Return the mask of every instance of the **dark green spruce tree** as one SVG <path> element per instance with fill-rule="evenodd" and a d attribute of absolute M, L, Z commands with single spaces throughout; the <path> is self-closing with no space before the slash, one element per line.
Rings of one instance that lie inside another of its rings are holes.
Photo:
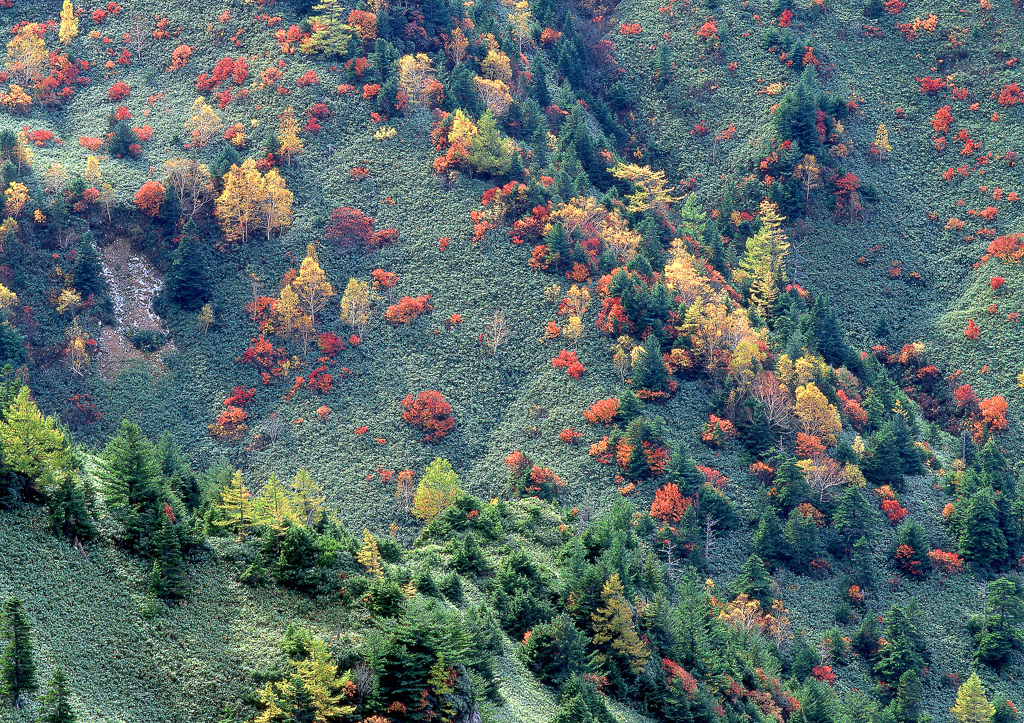
<path fill-rule="evenodd" d="M 25 614 L 21 600 L 16 597 L 11 597 L 4 604 L 0 619 L 0 639 L 4 644 L 0 652 L 0 693 L 6 695 L 15 709 L 20 709 L 24 703 L 26 696 L 37 689 L 35 664 L 31 639 L 31 630 Z"/>

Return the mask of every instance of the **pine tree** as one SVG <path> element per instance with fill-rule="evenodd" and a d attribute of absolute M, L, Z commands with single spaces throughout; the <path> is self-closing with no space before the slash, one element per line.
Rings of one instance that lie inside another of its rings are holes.
<path fill-rule="evenodd" d="M 170 600 L 178 599 L 184 596 L 184 575 L 180 533 L 177 526 L 172 524 L 168 515 L 164 514 L 153 538 L 153 553 L 154 561 L 149 583 L 149 592 L 161 599 Z"/>
<path fill-rule="evenodd" d="M 770 608 L 773 597 L 771 589 L 772 581 L 768 574 L 763 561 L 757 555 L 751 554 L 742 567 L 742 576 L 737 580 L 736 588 L 740 593 L 745 594 L 751 599 L 759 601 L 765 610 Z"/>
<path fill-rule="evenodd" d="M 95 527 L 89 512 L 90 499 L 87 499 L 87 493 L 76 479 L 70 476 L 64 476 L 47 485 L 51 490 L 47 501 L 50 511 L 51 526 L 55 534 L 61 535 L 70 540 L 77 538 L 81 540 L 91 539 L 95 533 Z"/>
<path fill-rule="evenodd" d="M 0 693 L 9 697 L 14 708 L 21 709 L 26 695 L 36 690 L 36 669 L 33 657 L 31 630 L 25 615 L 21 600 L 15 597 L 7 599 L 0 614 L 0 638 L 5 644 L 0 653 Z"/>
<path fill-rule="evenodd" d="M 651 652 L 641 640 L 634 627 L 632 610 L 623 594 L 623 588 L 619 574 L 615 573 L 605 582 L 601 592 L 602 605 L 592 614 L 593 642 L 598 646 L 624 657 L 635 674 L 639 673 L 645 667 Z"/>
<path fill-rule="evenodd" d="M 991 488 L 985 487 L 972 494 L 963 508 L 962 518 L 964 522 L 959 541 L 959 551 L 964 559 L 981 568 L 999 569 L 1005 565 L 1008 554 L 1008 548 L 1005 536 L 1000 527 L 998 511 Z"/>
<path fill-rule="evenodd" d="M 682 442 L 673 450 L 666 476 L 666 481 L 677 485 L 682 496 L 691 496 L 697 493 L 703 486 L 705 482 L 705 477 L 697 468 L 695 462 Z M 622 408 L 620 402 L 620 414 Z"/>
<path fill-rule="evenodd" d="M 494 115 L 489 108 L 484 113 L 477 124 L 477 133 L 472 139 L 470 148 L 471 156 L 471 162 L 477 170 L 488 175 L 501 176 L 507 174 L 511 166 L 510 146 L 511 142 L 502 138 Z"/>
<path fill-rule="evenodd" d="M 972 673 L 969 679 L 958 688 L 956 703 L 950 710 L 956 720 L 960 723 L 992 723 L 995 713 L 995 707 L 986 699 L 984 688 L 977 673 Z"/>
<path fill-rule="evenodd" d="M 984 614 L 971 619 L 970 624 L 972 628 L 979 628 L 973 637 L 975 645 L 975 659 L 980 663 L 1000 668 L 1008 663 L 1013 648 L 1021 642 L 1022 636 L 1019 626 L 1024 620 L 1024 606 L 1022 585 L 1014 578 L 1002 577 L 988 584 Z"/>
<path fill-rule="evenodd" d="M 216 526 L 228 528 L 236 528 L 238 533 L 238 539 L 241 540 L 246 526 L 252 523 L 252 495 L 244 486 L 241 471 L 237 470 L 232 476 L 229 486 L 221 491 L 220 500 L 216 507 L 222 511 L 224 518 L 213 521 Z"/>
<path fill-rule="evenodd" d="M 85 300 L 92 295 L 97 301 L 108 294 L 107 284 L 102 272 L 102 265 L 97 252 L 92 243 L 87 240 L 82 243 L 79 249 L 74 272 L 74 279 L 75 287 Z"/>
<path fill-rule="evenodd" d="M 762 512 L 759 522 L 752 539 L 752 550 L 761 560 L 773 563 L 783 562 L 786 558 L 786 545 L 781 524 L 778 516 L 773 508 L 768 507 Z"/>
<path fill-rule="evenodd" d="M 58 667 L 54 672 L 43 701 L 43 709 L 39 719 L 40 723 L 76 723 L 77 719 L 70 702 L 70 692 L 67 686 L 67 680 L 62 668 Z"/>
<path fill-rule="evenodd" d="M 915 670 L 909 670 L 900 677 L 895 698 L 892 704 L 892 712 L 896 723 L 917 723 L 921 712 L 920 708 L 921 698 L 921 681 L 920 674 Z"/>
<path fill-rule="evenodd" d="M 920 671 L 930 659 L 924 641 L 913 622 L 913 618 L 916 614 L 916 609 L 912 604 L 908 610 L 894 605 L 887 614 L 887 625 L 884 637 L 887 643 L 880 648 L 873 670 L 878 679 L 890 686 L 890 690 L 895 691 L 903 674 L 909 671 Z"/>
<path fill-rule="evenodd" d="M 813 517 L 804 514 L 798 509 L 794 509 L 790 513 L 784 532 L 784 537 L 790 548 L 793 564 L 803 571 L 809 571 L 811 561 L 821 555 L 821 549 L 816 526 Z"/>
<path fill-rule="evenodd" d="M 165 278 L 165 286 L 171 301 L 186 310 L 198 310 L 211 298 L 211 285 L 206 273 L 206 267 L 200 251 L 198 240 L 198 230 L 193 220 L 189 219 L 183 231 L 181 240 L 173 256 L 171 267 Z"/>
<path fill-rule="evenodd" d="M 631 389 L 636 390 L 648 390 L 652 392 L 666 394 L 669 390 L 667 369 L 662 359 L 660 342 L 655 335 L 651 334 L 640 348 L 642 352 L 637 357 L 633 364 L 633 372 L 631 380 Z"/>
<path fill-rule="evenodd" d="M 142 433 L 138 426 L 124 419 L 118 434 L 108 442 L 103 454 L 103 468 L 101 476 L 105 483 L 105 494 L 108 505 L 122 519 L 134 514 L 150 517 L 159 508 L 162 512 L 163 490 L 151 443 Z"/>

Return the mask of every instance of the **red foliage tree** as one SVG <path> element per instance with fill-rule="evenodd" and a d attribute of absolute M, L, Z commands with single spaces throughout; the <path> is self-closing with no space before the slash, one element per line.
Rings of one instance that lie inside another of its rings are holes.
<path fill-rule="evenodd" d="M 1008 429 L 1008 424 L 1005 416 L 1008 408 L 1008 404 L 1003 396 L 994 396 L 979 402 L 979 408 L 983 416 L 983 419 L 990 432 L 1000 432 Z"/>
<path fill-rule="evenodd" d="M 963 334 L 969 339 L 974 340 L 978 338 L 980 334 L 980 329 L 976 324 L 973 319 L 969 319 L 969 322 Z"/>
<path fill-rule="evenodd" d="M 125 82 L 119 81 L 114 83 L 108 91 L 108 100 L 117 102 L 126 97 L 130 94 L 130 88 Z"/>
<path fill-rule="evenodd" d="M 403 418 L 407 423 L 425 433 L 424 442 L 437 442 L 451 432 L 455 425 L 451 405 L 446 402 L 441 392 L 434 390 L 427 390 L 414 397 L 410 394 L 403 399 L 402 404 L 404 409 Z"/>
<path fill-rule="evenodd" d="M 557 367 L 565 367 L 568 374 L 575 379 L 579 379 L 586 370 L 584 366 L 580 363 L 576 354 L 563 349 L 552 361 L 552 366 Z"/>
<path fill-rule="evenodd" d="M 433 309 L 429 302 L 430 295 L 415 297 L 404 297 L 396 304 L 388 307 L 385 313 L 386 320 L 394 324 L 410 324 L 422 314 L 432 311 Z"/>
<path fill-rule="evenodd" d="M 1024 95 L 1016 82 L 1013 82 L 1001 89 L 997 101 L 1001 106 L 1008 107 L 1019 103 L 1024 102 Z"/>
<path fill-rule="evenodd" d="M 950 577 L 961 572 L 963 568 L 963 560 L 956 552 L 949 552 L 939 549 L 933 549 L 928 554 L 929 558 L 934 569 L 940 572 L 943 577 Z"/>
<path fill-rule="evenodd" d="M 932 127 L 936 132 L 944 134 L 948 132 L 950 123 L 954 122 L 950 106 L 946 105 L 938 110 L 931 120 Z"/>
<path fill-rule="evenodd" d="M 367 244 L 373 233 L 373 225 L 374 219 L 365 215 L 357 209 L 350 207 L 344 207 L 333 210 L 330 215 L 325 232 L 325 239 L 333 242 L 343 247 L 350 247 Z"/>

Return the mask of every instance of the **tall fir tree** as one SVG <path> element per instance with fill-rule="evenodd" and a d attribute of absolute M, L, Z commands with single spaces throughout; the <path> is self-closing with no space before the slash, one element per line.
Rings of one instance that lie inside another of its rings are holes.
<path fill-rule="evenodd" d="M 54 672 L 43 700 L 43 709 L 39 719 L 40 723 L 76 723 L 77 718 L 71 705 L 69 691 L 66 676 L 62 668 L 58 667 Z"/>
<path fill-rule="evenodd" d="M 27 695 L 37 690 L 36 673 L 30 627 L 24 612 L 22 601 L 17 596 L 7 599 L 0 614 L 0 639 L 5 644 L 0 651 L 0 692 L 8 697 L 15 709 L 20 709 L 25 702 Z"/>

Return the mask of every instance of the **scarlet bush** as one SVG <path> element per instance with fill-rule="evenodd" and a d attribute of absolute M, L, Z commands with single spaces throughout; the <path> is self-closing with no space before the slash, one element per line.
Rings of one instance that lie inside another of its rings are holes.
<path fill-rule="evenodd" d="M 385 314 L 386 319 L 390 322 L 396 324 L 408 324 L 418 318 L 421 314 L 430 312 L 434 308 L 429 304 L 430 295 L 415 297 L 404 297 L 396 304 L 388 307 Z"/>
<path fill-rule="evenodd" d="M 596 402 L 583 412 L 584 418 L 592 424 L 611 424 L 618 412 L 619 404 L 619 399 L 612 396 L 611 398 L 603 399 Z"/>
<path fill-rule="evenodd" d="M 586 370 L 584 366 L 580 363 L 575 352 L 571 352 L 563 350 L 552 361 L 552 366 L 557 367 L 565 367 L 568 374 L 575 379 L 579 379 Z"/>
<path fill-rule="evenodd" d="M 130 94 L 130 87 L 124 82 L 119 81 L 114 83 L 108 91 L 108 100 L 113 101 L 119 101 Z"/>
<path fill-rule="evenodd" d="M 976 324 L 973 319 L 969 319 L 969 323 L 964 331 L 964 334 L 968 339 L 975 340 L 979 337 L 980 333 L 980 329 Z"/>
<path fill-rule="evenodd" d="M 363 214 L 360 210 L 350 207 L 343 207 L 334 210 L 330 215 L 325 232 L 325 239 L 334 242 L 343 247 L 350 247 L 367 243 L 372 236 L 374 219 Z"/>
<path fill-rule="evenodd" d="M 455 426 L 451 405 L 446 402 L 441 392 L 434 390 L 428 390 L 421 393 L 414 398 L 411 394 L 406 396 L 401 403 L 404 409 L 403 418 L 408 424 L 426 433 L 422 441 L 427 442 L 439 441 L 449 433 Z"/>

